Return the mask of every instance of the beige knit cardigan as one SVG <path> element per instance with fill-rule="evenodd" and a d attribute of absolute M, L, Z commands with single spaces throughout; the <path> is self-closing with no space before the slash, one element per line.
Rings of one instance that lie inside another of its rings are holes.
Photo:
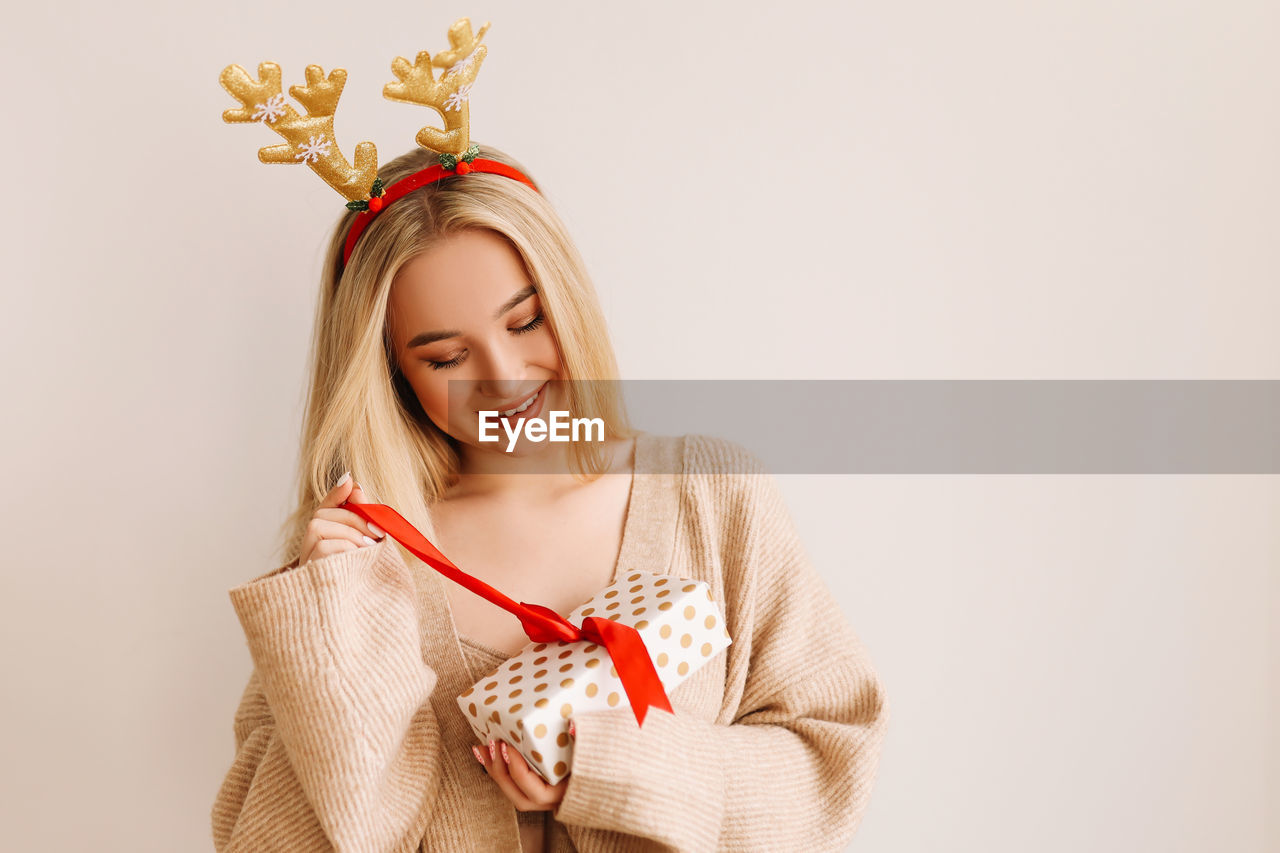
<path fill-rule="evenodd" d="M 670 437 L 641 432 L 616 576 L 638 569 L 706 581 L 723 609 L 732 643 L 668 694 L 675 714 L 651 708 L 642 728 L 628 707 L 576 714 L 573 764 L 564 796 L 548 819 L 548 845 L 557 851 L 813 851 L 842 849 L 853 835 L 868 805 L 889 714 L 884 688 L 863 647 L 806 554 L 776 483 L 752 453 L 728 440 L 699 435 Z M 397 851 L 520 851 L 517 811 L 470 753 L 475 738 L 455 701 L 472 683 L 445 593 L 446 580 L 388 537 L 374 546 L 332 555 L 297 568 L 283 567 L 230 590 L 230 599 L 244 630 L 254 667 L 234 718 L 235 758 L 212 804 L 212 833 L 217 851 Z"/>

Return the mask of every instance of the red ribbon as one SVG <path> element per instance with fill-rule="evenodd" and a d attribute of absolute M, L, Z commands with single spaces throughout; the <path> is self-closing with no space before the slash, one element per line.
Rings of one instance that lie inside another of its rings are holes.
<path fill-rule="evenodd" d="M 631 626 L 613 620 L 592 616 L 586 617 L 579 629 L 550 608 L 540 605 L 514 601 L 493 587 L 462 571 L 393 508 L 381 504 L 344 502 L 340 506 L 376 525 L 441 574 L 518 617 L 527 636 L 535 643 L 589 641 L 604 646 L 612 659 L 638 723 L 642 726 L 649 707 L 655 707 L 673 713 L 667 695 L 639 632 Z"/>

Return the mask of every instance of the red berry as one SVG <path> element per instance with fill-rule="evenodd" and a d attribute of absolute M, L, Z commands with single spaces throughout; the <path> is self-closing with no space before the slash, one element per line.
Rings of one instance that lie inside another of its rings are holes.
<path fill-rule="evenodd" d="M 375 212 L 380 211 L 383 205 L 383 199 L 380 197 L 373 197 L 369 199 L 368 206 L 369 210 Z"/>
<path fill-rule="evenodd" d="M 472 167 L 469 163 L 463 160 L 459 160 L 456 167 L 456 171 L 460 174 L 466 174 L 470 172 Z"/>

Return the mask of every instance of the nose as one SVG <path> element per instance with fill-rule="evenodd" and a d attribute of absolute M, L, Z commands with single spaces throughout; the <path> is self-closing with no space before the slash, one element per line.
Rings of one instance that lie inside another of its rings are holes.
<path fill-rule="evenodd" d="M 494 402 L 506 402 L 527 390 L 526 365 L 518 347 L 498 344 L 488 348 L 481 367 L 489 378 L 479 380 L 478 385 L 480 394 Z"/>

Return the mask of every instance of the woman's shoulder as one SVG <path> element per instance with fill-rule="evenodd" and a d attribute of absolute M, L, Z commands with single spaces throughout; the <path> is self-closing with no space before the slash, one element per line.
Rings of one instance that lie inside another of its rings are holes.
<path fill-rule="evenodd" d="M 686 523 L 694 523 L 705 531 L 715 528 L 739 538 L 757 532 L 760 522 L 784 507 L 777 484 L 759 455 L 737 441 L 707 434 L 658 435 L 645 433 L 643 438 L 651 443 L 648 459 L 651 471 L 674 474 L 679 483 L 672 486 L 680 494 L 681 514 Z"/>
<path fill-rule="evenodd" d="M 729 474 L 762 475 L 768 473 L 765 465 L 757 454 L 738 442 L 722 437 L 698 433 L 672 435 L 642 432 L 637 440 L 649 442 L 652 449 L 651 456 L 661 462 L 656 473 L 671 473 L 694 476 Z"/>

